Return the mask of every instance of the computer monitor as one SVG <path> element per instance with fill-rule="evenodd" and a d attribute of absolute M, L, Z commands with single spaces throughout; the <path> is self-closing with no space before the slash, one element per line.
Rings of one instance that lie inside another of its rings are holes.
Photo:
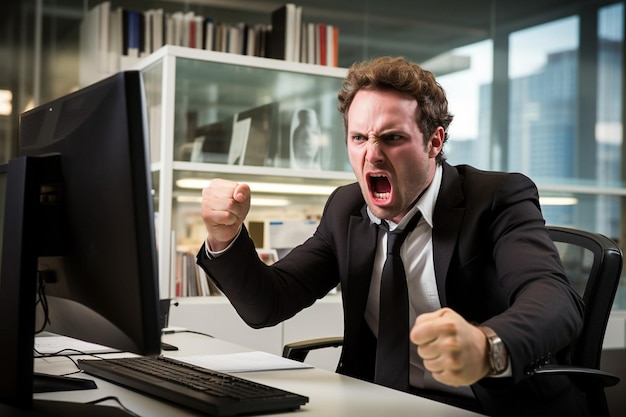
<path fill-rule="evenodd" d="M 33 348 L 35 328 L 143 355 L 160 354 L 161 325 L 160 320 L 157 263 L 146 107 L 141 73 L 127 70 L 22 114 L 20 118 L 20 156 L 10 161 L 0 174 L 6 180 L 0 295 L 0 403 L 27 410 L 33 406 L 33 382 L 38 380 L 33 374 Z"/>

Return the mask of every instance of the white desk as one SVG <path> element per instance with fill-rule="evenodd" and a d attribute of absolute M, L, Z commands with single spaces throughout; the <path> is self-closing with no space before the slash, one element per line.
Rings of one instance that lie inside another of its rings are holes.
<path fill-rule="evenodd" d="M 297 412 L 276 414 L 276 416 L 304 415 L 311 417 L 357 416 L 362 417 L 377 417 L 385 415 L 396 417 L 423 415 L 435 417 L 470 416 L 479 415 L 464 410 L 341 375 L 323 369 L 311 368 L 304 369 L 238 373 L 242 377 L 304 395 L 309 397 L 309 402 Z M 96 381 L 99 389 L 80 391 L 36 394 L 34 398 L 39 399 L 85 402 L 109 396 L 116 396 L 129 409 L 140 416 L 153 417 L 200 416 L 199 414 L 120 387 L 87 375 L 81 375 Z M 243 352 L 251 350 L 240 346 L 197 334 L 186 332 L 164 335 L 163 341 L 179 347 L 179 351 L 170 353 L 177 356 L 187 356 L 197 354 L 217 354 Z M 35 370 L 42 373 L 63 374 L 76 370 L 75 366 L 66 358 L 48 358 L 35 360 Z M 103 405 L 116 405 L 111 400 Z"/>

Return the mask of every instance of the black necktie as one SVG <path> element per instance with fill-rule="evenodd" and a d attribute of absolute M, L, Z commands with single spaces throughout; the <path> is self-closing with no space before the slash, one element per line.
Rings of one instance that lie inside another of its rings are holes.
<path fill-rule="evenodd" d="M 421 217 L 421 213 L 417 212 L 402 231 L 389 231 L 388 223 L 383 220 L 380 226 L 387 230 L 387 257 L 383 268 L 381 282 L 378 337 L 376 358 L 375 379 L 376 383 L 404 391 L 409 389 L 409 302 L 405 271 L 400 255 L 400 249 L 406 237 L 415 227 Z"/>

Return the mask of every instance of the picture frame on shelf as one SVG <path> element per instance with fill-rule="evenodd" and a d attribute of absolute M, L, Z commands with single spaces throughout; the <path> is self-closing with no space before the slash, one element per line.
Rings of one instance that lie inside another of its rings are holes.
<path fill-rule="evenodd" d="M 231 118 L 227 121 L 221 121 L 200 126 L 195 129 L 194 136 L 195 138 L 191 144 L 185 144 L 182 146 L 190 149 L 188 156 L 184 155 L 184 149 L 180 159 L 193 162 L 216 163 L 227 163 L 232 134 L 231 131 L 232 127 Z"/>
<path fill-rule="evenodd" d="M 244 123 L 249 124 L 245 130 L 245 138 L 240 160 L 240 165 L 253 166 L 274 166 L 277 151 L 279 146 L 280 140 L 278 125 L 278 114 L 279 104 L 275 102 L 260 105 L 238 113 L 235 117 L 235 123 Z M 233 128 L 233 139 L 235 133 Z"/>

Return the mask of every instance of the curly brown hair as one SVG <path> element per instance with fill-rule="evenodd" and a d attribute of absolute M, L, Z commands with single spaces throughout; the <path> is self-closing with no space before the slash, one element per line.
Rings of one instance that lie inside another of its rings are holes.
<path fill-rule="evenodd" d="M 374 90 L 381 89 L 392 89 L 409 95 L 417 101 L 416 123 L 424 135 L 425 145 L 438 126 L 442 126 L 445 132 L 444 143 L 448 140 L 448 127 L 454 117 L 448 110 L 448 102 L 444 90 L 435 79 L 434 75 L 417 64 L 408 61 L 402 57 L 379 57 L 368 61 L 356 62 L 351 66 L 338 94 L 338 109 L 343 115 L 345 128 L 347 129 L 347 114 L 357 92 L 362 89 Z M 437 157 L 437 162 L 441 163 L 445 158 L 442 150 Z"/>

